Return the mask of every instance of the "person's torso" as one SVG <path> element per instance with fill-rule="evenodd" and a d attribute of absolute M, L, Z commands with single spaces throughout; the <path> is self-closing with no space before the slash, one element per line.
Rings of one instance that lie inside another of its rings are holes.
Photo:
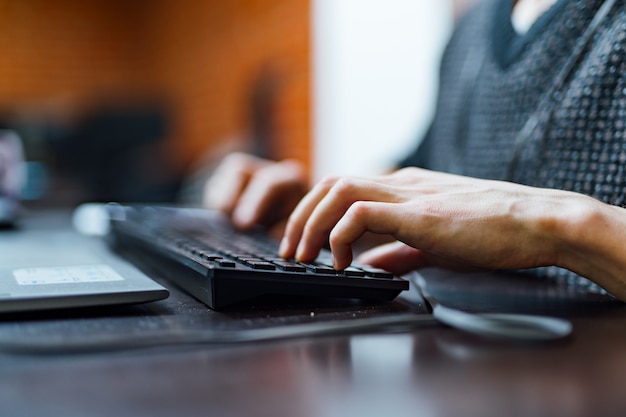
<path fill-rule="evenodd" d="M 626 19 L 623 3 L 618 1 L 598 26 L 588 46 L 579 56 L 574 52 L 581 36 L 587 30 L 603 0 L 559 1 L 535 23 L 525 35 L 517 36 L 510 22 L 511 1 L 486 0 L 460 22 L 442 60 L 441 85 L 437 113 L 430 132 L 427 160 L 429 168 L 483 178 L 508 179 L 535 186 L 572 190 L 588 194 L 612 204 L 623 204 L 626 187 L 626 71 Z M 546 96 L 563 68 L 573 55 L 578 57 L 561 88 Z M 541 113 L 540 122 L 527 137 L 520 138 L 520 132 L 533 113 Z M 516 139 L 521 143 L 517 164 L 511 172 Z"/>

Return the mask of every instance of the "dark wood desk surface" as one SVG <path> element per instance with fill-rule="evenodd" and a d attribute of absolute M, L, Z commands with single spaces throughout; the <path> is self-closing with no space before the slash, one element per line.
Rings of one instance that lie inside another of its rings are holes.
<path fill-rule="evenodd" d="M 524 278 L 483 274 L 469 277 L 429 270 L 425 275 L 444 302 L 478 310 L 511 310 L 549 313 L 570 318 L 576 327 L 573 336 L 560 342 L 543 344 L 516 344 L 483 339 L 438 325 L 409 332 L 327 336 L 225 346 L 180 346 L 109 352 L 43 355 L 0 352 L 0 414 L 10 416 L 266 416 L 270 417 L 361 416 L 460 416 L 464 417 L 515 416 L 626 416 L 626 308 L 604 297 L 577 295 Z M 254 309 L 215 313 L 173 287 L 170 299 L 150 304 L 104 309 L 0 317 L 0 337 L 65 334 L 87 338 L 104 333 L 131 334 L 157 328 L 169 330 L 236 326 L 240 327 L 389 314 L 412 308 L 401 302 L 371 306 L 367 305 L 310 307 L 283 309 Z"/>

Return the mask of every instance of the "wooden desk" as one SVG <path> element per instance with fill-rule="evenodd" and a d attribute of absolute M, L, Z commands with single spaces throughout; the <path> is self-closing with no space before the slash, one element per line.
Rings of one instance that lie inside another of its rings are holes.
<path fill-rule="evenodd" d="M 487 274 L 467 277 L 430 270 L 426 275 L 444 302 L 490 310 L 545 311 L 570 318 L 575 326 L 573 338 L 550 344 L 514 344 L 482 339 L 439 325 L 406 333 L 328 336 L 229 346 L 189 346 L 81 354 L 29 355 L 0 352 L 0 414 L 8 416 L 233 416 L 302 417 L 331 416 L 415 416 L 460 417 L 521 416 L 626 416 L 626 308 L 603 297 L 587 297 L 547 291 L 547 286 L 516 277 L 495 277 Z M 131 334 L 151 329 L 183 330 L 196 328 L 253 327 L 263 323 L 287 323 L 403 312 L 410 308 L 399 302 L 374 306 L 303 307 L 285 310 L 255 309 L 216 313 L 172 287 L 172 296 L 167 300 L 139 306 L 15 316 L 0 318 L 0 337 L 63 334 L 88 338 L 103 333 Z M 516 286 L 517 294 L 501 294 Z"/>

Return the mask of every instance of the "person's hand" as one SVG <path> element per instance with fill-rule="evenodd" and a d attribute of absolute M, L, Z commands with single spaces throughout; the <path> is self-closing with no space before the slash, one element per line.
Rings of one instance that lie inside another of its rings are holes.
<path fill-rule="evenodd" d="M 391 235 L 397 242 L 375 248 L 362 254 L 358 261 L 381 267 L 399 275 L 424 266 L 440 266 L 458 268 L 514 269 L 559 264 L 565 239 L 559 221 L 566 218 L 571 223 L 591 205 L 600 203 L 588 197 L 569 192 L 535 188 L 502 181 L 482 180 L 412 168 L 406 168 L 389 175 L 371 178 L 329 178 L 320 182 L 301 201 L 289 219 L 280 249 L 280 256 L 307 261 L 313 260 L 323 245 L 330 243 L 335 269 L 344 269 L 352 260 L 351 246 L 365 231 Z"/>
<path fill-rule="evenodd" d="M 228 215 L 237 226 L 244 229 L 259 224 L 269 227 L 287 218 L 302 196 L 306 193 L 307 185 L 306 172 L 302 164 L 294 160 L 286 160 L 275 162 L 244 153 L 234 153 L 225 157 L 205 185 L 204 202 L 205 207 L 221 211 Z"/>

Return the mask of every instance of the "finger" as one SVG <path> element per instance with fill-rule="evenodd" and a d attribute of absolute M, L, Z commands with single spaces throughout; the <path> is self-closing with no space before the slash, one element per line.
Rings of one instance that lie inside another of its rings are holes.
<path fill-rule="evenodd" d="M 352 254 L 351 245 L 367 231 L 379 234 L 388 234 L 394 237 L 401 221 L 398 214 L 398 204 L 391 203 L 371 202 L 366 202 L 360 201 L 352 205 L 341 219 L 337 223 L 330 233 L 330 245 L 333 258 L 333 266 L 337 269 L 343 269 L 351 263 L 352 259 Z"/>
<path fill-rule="evenodd" d="M 396 241 L 390 243 L 378 246 L 362 253 L 358 258 L 358 262 L 386 270 L 398 276 L 405 274 L 413 270 L 425 267 L 431 265 L 428 254 L 420 250 L 407 245 L 402 242 Z"/>
<path fill-rule="evenodd" d="M 472 272 L 481 271 L 481 269 L 458 260 L 444 257 L 425 251 L 411 247 L 402 242 L 397 241 L 392 243 L 381 245 L 365 252 L 361 253 L 358 258 L 358 262 L 386 270 L 398 276 L 403 275 L 413 270 L 428 267 L 438 267 L 457 271 Z"/>
<path fill-rule="evenodd" d="M 337 177 L 327 177 L 316 184 L 311 191 L 302 198 L 289 217 L 287 224 L 285 228 L 285 232 L 279 248 L 279 256 L 286 258 L 291 258 L 295 257 L 296 249 L 301 238 L 304 227 L 310 215 L 314 209 L 338 179 Z"/>
<path fill-rule="evenodd" d="M 423 195 L 440 193 L 444 188 L 453 187 L 457 187 L 461 183 L 467 182 L 467 178 L 452 174 L 432 171 L 414 167 L 404 168 L 382 177 L 377 177 L 376 180 L 390 185 L 394 185 L 398 187 L 408 187 L 413 191 L 418 191 Z"/>
<path fill-rule="evenodd" d="M 249 181 L 247 186 L 240 197 L 233 215 L 233 220 L 238 227 L 247 228 L 257 224 L 272 223 L 279 220 L 289 212 L 305 192 L 304 172 L 301 166 L 291 161 L 285 161 L 269 165 L 257 171 Z"/>
<path fill-rule="evenodd" d="M 239 171 L 232 172 L 227 175 L 221 172 L 215 172 L 211 178 L 206 182 L 204 190 L 204 207 L 211 209 L 218 210 L 230 215 L 233 210 L 238 197 L 240 193 L 244 188 L 248 180 L 248 176 L 246 172 Z"/>
<path fill-rule="evenodd" d="M 236 153 L 227 156 L 218 167 L 205 186 L 204 199 L 204 203 L 207 208 L 219 210 L 230 215 L 231 215 L 236 206 L 241 194 L 246 187 L 253 172 L 261 166 L 260 160 L 250 155 Z"/>
<path fill-rule="evenodd" d="M 344 178 L 337 182 L 314 209 L 306 223 L 296 253 L 296 258 L 305 261 L 314 259 L 327 240 L 331 230 L 353 204 L 360 201 L 398 202 L 402 199 L 397 194 L 395 188 L 368 179 L 352 178 Z"/>

